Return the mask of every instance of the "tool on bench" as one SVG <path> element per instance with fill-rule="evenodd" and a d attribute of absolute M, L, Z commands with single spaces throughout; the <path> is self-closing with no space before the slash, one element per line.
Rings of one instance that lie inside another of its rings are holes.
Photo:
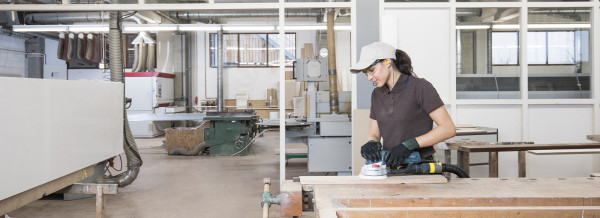
<path fill-rule="evenodd" d="M 469 178 L 469 174 L 457 166 L 451 164 L 422 160 L 419 152 L 411 152 L 411 155 L 404 160 L 399 169 L 386 169 L 386 163 L 384 159 L 377 162 L 373 162 L 368 159 L 365 164 L 361 169 L 360 178 L 367 179 L 383 179 L 387 178 L 387 174 L 440 174 L 444 172 L 448 172 L 456 174 L 460 178 Z M 388 151 L 382 150 L 381 153 L 381 157 L 385 157 L 387 152 Z"/>

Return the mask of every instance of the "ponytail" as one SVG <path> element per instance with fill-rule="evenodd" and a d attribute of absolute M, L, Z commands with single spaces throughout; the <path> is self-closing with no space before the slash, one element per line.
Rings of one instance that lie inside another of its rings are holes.
<path fill-rule="evenodd" d="M 411 60 L 407 53 L 399 49 L 397 49 L 395 55 L 396 57 L 394 61 L 393 61 L 398 70 L 403 74 L 414 76 L 413 68 L 412 65 Z"/>

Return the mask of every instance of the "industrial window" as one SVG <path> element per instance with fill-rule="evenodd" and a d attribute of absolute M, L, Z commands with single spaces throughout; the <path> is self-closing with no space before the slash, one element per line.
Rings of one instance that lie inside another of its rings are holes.
<path fill-rule="evenodd" d="M 518 32 L 492 32 L 492 61 L 493 65 L 518 65 Z"/>
<path fill-rule="evenodd" d="M 224 59 L 223 66 L 226 67 L 275 67 L 279 66 L 279 34 L 271 34 L 263 33 L 257 34 L 235 33 L 223 34 L 223 44 L 224 48 L 223 59 Z M 292 62 L 295 60 L 296 46 L 296 37 L 295 33 L 285 34 L 284 45 L 285 50 L 286 66 L 292 66 Z M 211 67 L 217 67 L 218 63 L 217 42 L 218 35 L 214 33 L 210 35 L 210 59 Z"/>
<path fill-rule="evenodd" d="M 571 65 L 583 61 L 587 61 L 581 59 L 587 59 L 586 52 L 582 52 L 581 40 L 587 40 L 588 31 L 530 31 L 527 36 L 528 44 L 527 50 L 528 58 L 528 64 L 533 65 Z M 492 61 L 494 65 L 518 65 L 518 36 L 517 32 L 492 32 Z"/>

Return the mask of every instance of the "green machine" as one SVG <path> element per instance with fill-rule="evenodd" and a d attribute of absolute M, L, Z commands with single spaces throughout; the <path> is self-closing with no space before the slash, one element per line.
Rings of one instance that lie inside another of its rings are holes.
<path fill-rule="evenodd" d="M 206 145 L 210 155 L 220 155 L 224 156 L 235 155 L 247 155 L 249 150 L 250 144 L 256 135 L 258 130 L 256 125 L 259 121 L 259 117 L 255 115 L 253 111 L 244 111 L 242 112 L 208 112 L 204 118 L 206 122 L 205 127 L 204 134 Z"/>

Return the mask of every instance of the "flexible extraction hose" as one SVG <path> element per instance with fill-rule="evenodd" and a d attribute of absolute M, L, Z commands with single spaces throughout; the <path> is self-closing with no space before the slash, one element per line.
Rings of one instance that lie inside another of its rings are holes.
<path fill-rule="evenodd" d="M 75 37 L 73 33 L 69 33 L 68 36 L 67 47 L 67 51 L 66 60 L 72 60 L 73 56 L 74 43 Z"/>
<path fill-rule="evenodd" d="M 93 58 L 94 49 L 95 45 L 93 39 L 93 35 L 91 34 L 87 34 L 86 41 L 87 41 L 86 45 L 85 56 L 85 60 L 92 62 Z"/>
<path fill-rule="evenodd" d="M 169 155 L 178 155 L 191 156 L 195 156 L 202 152 L 206 147 L 206 142 L 202 142 L 198 144 L 194 149 L 190 150 L 183 148 L 176 148 L 168 152 Z"/>
<path fill-rule="evenodd" d="M 155 43 L 149 43 L 147 46 L 147 56 L 146 60 L 147 60 L 146 64 L 146 68 L 148 72 L 154 72 L 155 68 L 154 70 L 155 51 Z"/>
<path fill-rule="evenodd" d="M 127 171 L 111 177 L 100 179 L 97 181 L 100 183 L 117 183 L 120 187 L 124 187 L 132 183 L 137 177 L 139 173 L 140 167 L 143 163 L 143 162 L 139 153 L 129 125 L 125 108 L 123 108 L 124 112 L 124 138 L 123 145 L 127 161 Z M 120 10 L 115 12 L 110 12 L 109 37 L 110 44 L 109 49 L 111 51 L 109 55 L 111 63 L 110 64 L 110 76 L 112 82 L 124 82 L 123 77 L 121 35 L 121 14 Z M 113 4 L 118 4 L 120 0 L 113 0 Z M 122 101 L 126 101 L 124 97 Z"/>
<path fill-rule="evenodd" d="M 77 47 L 77 58 L 80 60 L 84 61 L 85 59 L 85 50 L 87 49 L 86 46 L 86 41 L 84 37 L 84 34 L 80 33 L 79 32 L 77 39 L 78 40 Z"/>
<path fill-rule="evenodd" d="M 57 52 L 57 58 L 59 59 L 63 59 L 64 45 L 65 41 L 65 35 L 64 33 L 60 33 L 59 36 Z"/>
<path fill-rule="evenodd" d="M 143 44 L 143 39 L 140 39 L 139 49 L 138 56 L 138 63 L 137 68 L 133 71 L 136 72 L 145 72 L 146 70 L 145 66 L 146 64 L 147 45 L 144 42 Z"/>
<path fill-rule="evenodd" d="M 139 44 L 134 44 L 134 51 L 133 64 L 131 69 L 133 73 L 137 69 L 138 63 L 139 59 L 138 61 L 139 51 Z"/>
<path fill-rule="evenodd" d="M 452 173 L 456 175 L 460 178 L 470 178 L 470 177 L 466 171 L 465 171 L 461 168 L 455 165 L 449 164 L 444 163 L 443 165 L 442 163 L 442 172 L 448 172 Z"/>

